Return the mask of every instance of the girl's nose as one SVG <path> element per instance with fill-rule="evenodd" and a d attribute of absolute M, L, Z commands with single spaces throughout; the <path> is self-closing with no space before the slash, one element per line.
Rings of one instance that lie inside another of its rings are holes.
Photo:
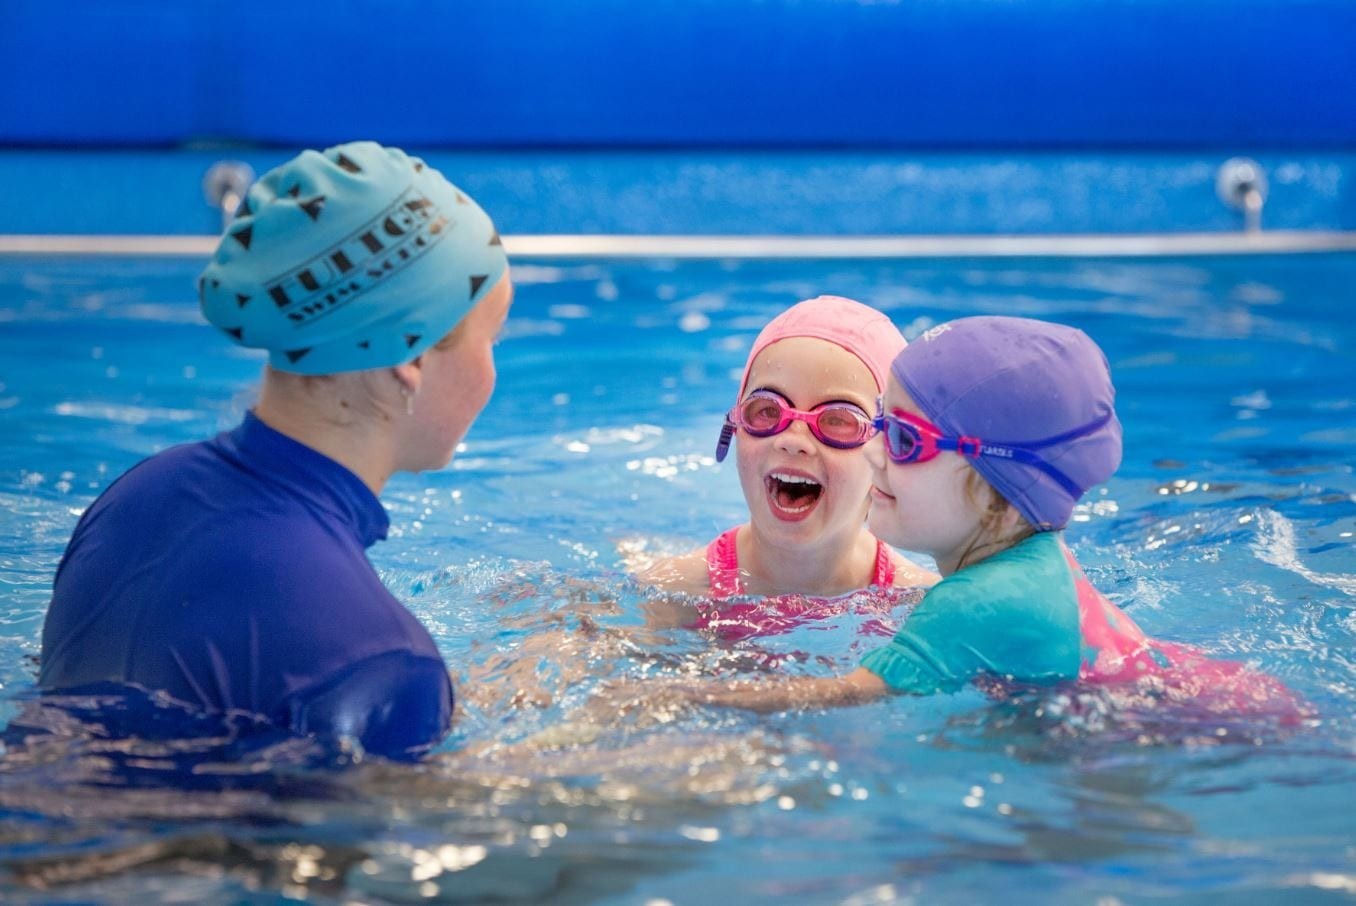
<path fill-rule="evenodd" d="M 778 448 L 790 453 L 809 453 L 814 451 L 816 441 L 807 423 L 800 419 L 795 419 L 790 426 L 777 435 Z"/>

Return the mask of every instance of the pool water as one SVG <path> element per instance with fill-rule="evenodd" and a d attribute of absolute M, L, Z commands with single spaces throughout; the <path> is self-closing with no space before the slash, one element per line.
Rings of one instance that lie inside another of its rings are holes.
<path fill-rule="evenodd" d="M 392 515 L 391 539 L 370 552 L 388 585 L 427 624 L 458 676 L 464 713 L 436 759 L 415 768 L 363 763 L 336 775 L 295 767 L 284 746 L 253 763 L 288 781 L 264 792 L 247 784 L 209 789 L 109 782 L 109 759 L 132 761 L 151 779 L 173 751 L 61 736 L 0 758 L 0 898 L 36 901 L 143 900 L 382 902 L 690 903 L 784 899 L 796 902 L 1274 903 L 1343 901 L 1356 892 L 1356 760 L 1356 332 L 1347 309 L 1356 256 L 1336 255 L 1128 261 L 688 262 L 536 262 L 515 268 L 519 294 L 498 350 L 499 390 L 448 470 L 395 478 L 383 497 Z M 911 338 L 938 321 L 971 313 L 1019 314 L 1068 322 L 1088 331 L 1109 354 L 1127 446 L 1122 470 L 1081 505 L 1066 536 L 1092 579 L 1153 635 L 1200 646 L 1271 672 L 1313 703 L 1318 717 L 1299 728 L 1173 712 L 1069 690 L 995 703 L 977 692 L 763 716 L 717 711 L 632 713 L 598 726 L 576 716 L 605 679 L 773 671 L 823 675 L 847 670 L 875 643 L 868 606 L 770 638 L 722 641 L 688 631 L 642 631 L 643 592 L 626 577 L 628 564 L 700 545 L 745 516 L 732 461 L 714 464 L 714 442 L 752 335 L 781 307 L 823 291 L 856 297 L 885 309 Z M 232 348 L 201 324 L 193 296 L 196 261 L 0 260 L 0 723 L 14 719 L 30 698 L 51 577 L 77 516 L 115 476 L 147 454 L 233 426 L 249 403 L 261 358 Z"/>

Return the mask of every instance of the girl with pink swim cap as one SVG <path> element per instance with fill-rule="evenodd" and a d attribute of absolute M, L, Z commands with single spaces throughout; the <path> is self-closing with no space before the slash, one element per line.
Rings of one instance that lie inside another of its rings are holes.
<path fill-rule="evenodd" d="M 813 616 L 814 603 L 798 596 L 830 597 L 870 587 L 930 585 L 937 577 L 900 556 L 865 527 L 871 473 L 862 449 L 875 432 L 870 423 L 877 398 L 883 390 L 891 360 L 906 345 L 903 336 L 883 313 L 850 299 L 824 295 L 798 303 L 769 322 L 756 339 L 749 354 L 734 407 L 728 413 L 717 446 L 717 461 L 723 460 L 733 440 L 740 480 L 750 513 L 749 521 L 720 535 L 705 548 L 655 563 L 639 579 L 662 590 L 721 600 L 735 596 L 797 596 L 792 623 Z M 732 603 L 692 613 L 690 607 L 651 612 L 652 620 L 716 630 L 727 639 L 778 631 L 788 625 L 774 611 L 758 605 Z"/>

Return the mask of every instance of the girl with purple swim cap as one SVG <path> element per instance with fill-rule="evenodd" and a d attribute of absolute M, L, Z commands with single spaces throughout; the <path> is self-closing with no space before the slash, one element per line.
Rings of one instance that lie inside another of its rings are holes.
<path fill-rule="evenodd" d="M 1211 660 L 1188 646 L 1154 641 L 1089 583 L 1059 534 L 1084 492 L 1111 477 L 1121 459 L 1121 427 L 1114 410 L 1114 392 L 1104 354 L 1083 332 L 1066 326 L 1013 317 L 973 317 L 942 324 L 926 333 L 896 356 L 874 425 L 880 435 L 866 447 L 872 471 L 870 529 L 888 543 L 933 555 L 942 574 L 888 645 L 867 654 L 859 668 L 845 677 L 787 677 L 759 682 L 683 683 L 670 688 L 679 700 L 763 710 L 863 702 L 890 691 L 923 694 L 956 691 L 975 681 L 992 691 L 1070 681 L 1133 683 L 1144 680 L 1155 695 L 1224 715 L 1265 714 L 1291 724 L 1304 715 L 1304 706 L 1279 681 L 1234 662 Z"/>
<path fill-rule="evenodd" d="M 906 342 L 885 314 L 856 301 L 823 295 L 797 304 L 770 321 L 757 337 L 747 359 L 741 384 L 718 440 L 717 460 L 723 460 L 733 443 L 740 480 L 750 512 L 749 521 L 725 532 L 704 548 L 654 564 L 640 578 L 656 588 L 707 598 L 714 603 L 694 613 L 690 607 L 655 607 L 651 620 L 714 630 L 729 639 L 780 631 L 813 614 L 814 606 L 802 598 L 782 608 L 746 603 L 714 604 L 734 596 L 834 596 L 869 587 L 916 586 L 933 582 L 936 577 L 901 557 L 865 528 L 871 472 L 861 451 L 875 433 L 870 420 L 894 356 Z"/>

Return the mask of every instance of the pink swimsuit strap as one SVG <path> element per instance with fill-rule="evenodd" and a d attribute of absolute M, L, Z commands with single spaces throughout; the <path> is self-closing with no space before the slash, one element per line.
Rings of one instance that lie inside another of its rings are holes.
<path fill-rule="evenodd" d="M 878 587 L 887 588 L 894 586 L 895 576 L 895 566 L 890 548 L 882 541 L 877 538 L 877 545 L 875 569 L 871 585 Z"/>
<path fill-rule="evenodd" d="M 736 538 L 738 526 L 724 532 L 709 544 L 706 551 L 706 556 L 711 597 L 719 599 L 737 596 L 743 593 L 743 587 L 739 577 L 739 570 Z"/>
<path fill-rule="evenodd" d="M 739 526 L 725 531 L 707 546 L 706 557 L 711 598 L 722 599 L 743 594 L 744 590 L 740 575 L 736 539 Z M 871 586 L 890 588 L 894 584 L 895 568 L 890 549 L 885 543 L 877 539 L 876 556 Z"/>

